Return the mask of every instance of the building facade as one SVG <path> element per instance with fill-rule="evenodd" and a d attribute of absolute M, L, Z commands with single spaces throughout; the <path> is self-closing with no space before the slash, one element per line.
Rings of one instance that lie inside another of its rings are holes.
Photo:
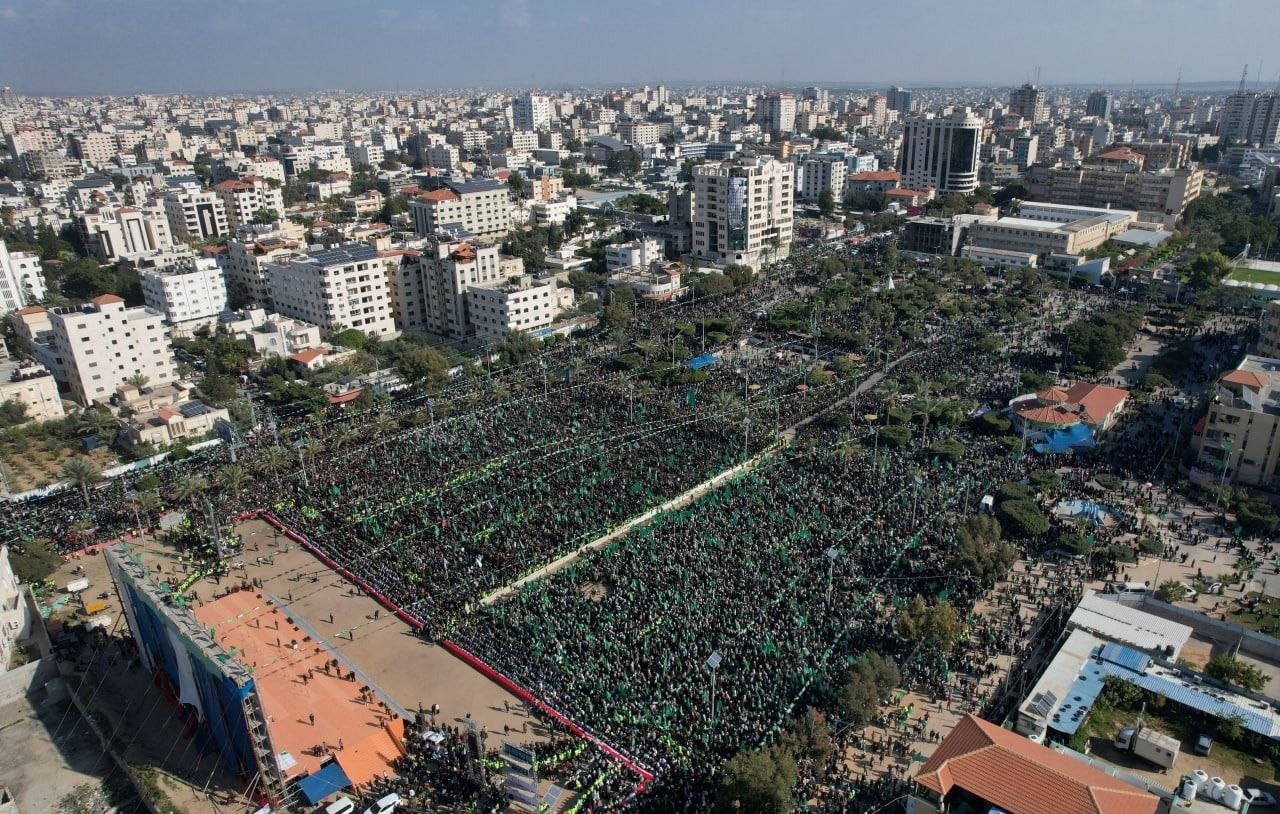
<path fill-rule="evenodd" d="M 215 323 L 218 316 L 227 309 L 227 293 L 224 274 L 217 261 L 211 258 L 192 258 L 176 268 L 144 272 L 140 275 L 142 291 L 146 305 L 164 314 L 165 320 L 179 335 L 186 334 L 198 327 Z"/>
<path fill-rule="evenodd" d="M 285 210 L 282 191 L 277 187 L 273 187 L 265 179 L 250 175 L 239 179 L 226 180 L 215 185 L 214 190 L 223 203 L 228 227 L 232 230 L 253 222 L 258 211 L 267 210 L 275 213 L 276 219 L 283 217 Z"/>
<path fill-rule="evenodd" d="M 911 189 L 933 188 L 942 193 L 970 194 L 978 187 L 979 154 L 983 125 L 983 121 L 966 108 L 958 111 L 947 117 L 923 116 L 905 121 L 899 168 L 904 186 Z"/>
<path fill-rule="evenodd" d="M 170 232 L 176 240 L 204 242 L 229 234 L 229 225 L 224 201 L 216 192 L 192 188 L 171 190 L 163 199 L 164 211 L 169 223 Z"/>
<path fill-rule="evenodd" d="M 372 336 L 386 336 L 396 332 L 393 318 L 384 259 L 371 247 L 365 244 L 351 243 L 334 248 L 283 257 L 267 266 L 268 299 L 280 314 L 312 323 L 331 333 L 353 328 Z"/>
<path fill-rule="evenodd" d="M 787 257 L 793 237 L 793 171 L 790 165 L 767 158 L 745 158 L 734 161 L 703 164 L 694 168 L 693 223 L 692 232 L 693 256 L 719 265 L 742 264 L 757 268 L 764 262 L 772 262 Z"/>
<path fill-rule="evenodd" d="M 508 187 L 499 181 L 480 180 L 463 183 L 449 182 L 437 189 L 425 192 L 410 200 L 410 212 L 416 232 L 421 236 L 430 236 L 456 228 L 479 237 L 501 237 L 511 228 L 511 219 Z"/>
<path fill-rule="evenodd" d="M 107 402 L 118 388 L 138 376 L 145 377 L 150 386 L 173 384 L 177 379 L 177 369 L 166 333 L 163 313 L 148 307 L 126 308 L 122 298 L 110 294 L 100 296 L 81 306 L 55 309 L 49 312 L 52 347 L 73 397 L 83 406 Z"/>
<path fill-rule="evenodd" d="M 44 272 L 38 256 L 34 253 L 10 251 L 4 241 L 0 239 L 0 316 L 32 304 L 44 299 L 46 295 L 46 286 Z"/>

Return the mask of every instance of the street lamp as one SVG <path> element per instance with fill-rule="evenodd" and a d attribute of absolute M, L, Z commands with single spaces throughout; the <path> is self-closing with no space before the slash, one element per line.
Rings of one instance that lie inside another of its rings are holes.
<path fill-rule="evenodd" d="M 125 492 L 125 498 L 130 504 L 135 517 L 135 527 L 140 535 L 142 529 L 142 525 L 140 519 L 137 502 L 140 496 L 139 492 L 133 489 L 131 489 Z"/>
<path fill-rule="evenodd" d="M 833 585 L 834 571 L 834 563 L 842 554 L 841 550 L 834 547 L 830 547 L 824 552 L 828 560 L 828 574 L 827 597 L 827 601 L 829 604 Z"/>
<path fill-rule="evenodd" d="M 711 672 L 711 694 L 710 698 L 711 704 L 710 714 L 711 720 L 711 732 L 707 743 L 710 744 L 710 738 L 714 736 L 716 713 L 715 695 L 716 693 L 716 681 L 717 671 L 723 659 L 722 655 L 718 650 L 711 653 L 705 663 Z"/>

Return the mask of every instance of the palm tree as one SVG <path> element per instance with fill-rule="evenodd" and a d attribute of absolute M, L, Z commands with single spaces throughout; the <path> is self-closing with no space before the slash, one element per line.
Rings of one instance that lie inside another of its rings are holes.
<path fill-rule="evenodd" d="M 582 370 L 585 368 L 586 364 L 584 360 L 580 358 L 574 358 L 569 363 L 568 367 L 571 380 L 576 382 Z"/>
<path fill-rule="evenodd" d="M 209 483 L 203 476 L 195 475 L 189 475 L 176 482 L 171 488 L 173 500 L 181 502 L 190 502 L 194 510 L 197 499 L 209 488 Z"/>
<path fill-rule="evenodd" d="M 150 380 L 149 377 L 142 373 L 137 373 L 127 379 L 127 383 L 131 385 L 141 393 Z"/>
<path fill-rule="evenodd" d="M 96 435 L 106 435 L 113 434 L 119 427 L 116 417 L 104 408 L 95 407 L 86 410 L 80 415 L 78 423 L 80 431 L 85 434 Z"/>
<path fill-rule="evenodd" d="M 382 412 L 372 421 L 372 428 L 377 435 L 384 436 L 390 435 L 396 428 L 397 425 L 395 420 L 388 412 Z"/>
<path fill-rule="evenodd" d="M 158 494 L 153 491 L 139 491 L 130 501 L 132 508 L 136 510 L 139 514 L 149 519 L 155 516 L 160 510 L 162 506 L 162 502 Z"/>
<path fill-rule="evenodd" d="M 278 475 L 288 470 L 292 464 L 292 457 L 284 447 L 276 445 L 268 448 L 260 462 L 260 466 L 263 472 Z"/>
<path fill-rule="evenodd" d="M 90 459 L 83 457 L 75 457 L 66 461 L 63 465 L 63 475 L 81 490 L 86 507 L 89 505 L 89 488 L 101 481 L 101 472 Z"/>
<path fill-rule="evenodd" d="M 249 480 L 247 472 L 240 466 L 235 464 L 229 464 L 218 469 L 215 475 L 215 480 L 222 491 L 230 493 L 234 498 Z"/>
<path fill-rule="evenodd" d="M 324 445 L 319 439 L 313 438 L 308 438 L 303 441 L 299 447 L 299 452 L 303 459 L 308 460 L 312 460 L 318 456 L 324 449 Z"/>
<path fill-rule="evenodd" d="M 334 438 L 334 445 L 338 448 L 345 448 L 355 443 L 360 438 L 360 433 L 353 428 L 348 427 L 341 430 Z"/>

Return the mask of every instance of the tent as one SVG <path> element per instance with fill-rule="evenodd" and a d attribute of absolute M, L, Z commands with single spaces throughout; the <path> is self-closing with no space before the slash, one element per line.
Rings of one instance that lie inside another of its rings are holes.
<path fill-rule="evenodd" d="M 1083 423 L 1078 423 L 1067 427 L 1044 433 L 1044 441 L 1034 445 L 1035 451 L 1042 454 L 1047 452 L 1057 454 L 1062 454 L 1072 451 L 1092 449 L 1095 443 L 1091 429 Z"/>
<path fill-rule="evenodd" d="M 298 787 L 309 804 L 316 804 L 331 794 L 349 788 L 352 784 L 336 761 L 325 765 L 317 771 L 298 780 Z"/>

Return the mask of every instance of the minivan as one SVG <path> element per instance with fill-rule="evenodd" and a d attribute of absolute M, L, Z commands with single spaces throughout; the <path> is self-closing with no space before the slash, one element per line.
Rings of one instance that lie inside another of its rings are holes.
<path fill-rule="evenodd" d="M 351 798 L 341 795 L 338 799 L 328 805 L 324 810 L 324 814 L 354 814 L 356 808 L 356 804 Z"/>
<path fill-rule="evenodd" d="M 1139 595 L 1148 593 L 1148 587 L 1143 582 L 1124 582 L 1122 583 L 1111 583 L 1110 588 L 1113 593 L 1124 595 Z"/>
<path fill-rule="evenodd" d="M 400 795 L 393 793 L 389 793 L 376 801 L 376 802 L 367 808 L 364 814 L 389 814 L 394 811 L 401 801 Z"/>
<path fill-rule="evenodd" d="M 1196 742 L 1194 749 L 1196 755 L 1203 756 L 1208 756 L 1211 751 L 1213 740 L 1209 735 L 1200 735 Z"/>

